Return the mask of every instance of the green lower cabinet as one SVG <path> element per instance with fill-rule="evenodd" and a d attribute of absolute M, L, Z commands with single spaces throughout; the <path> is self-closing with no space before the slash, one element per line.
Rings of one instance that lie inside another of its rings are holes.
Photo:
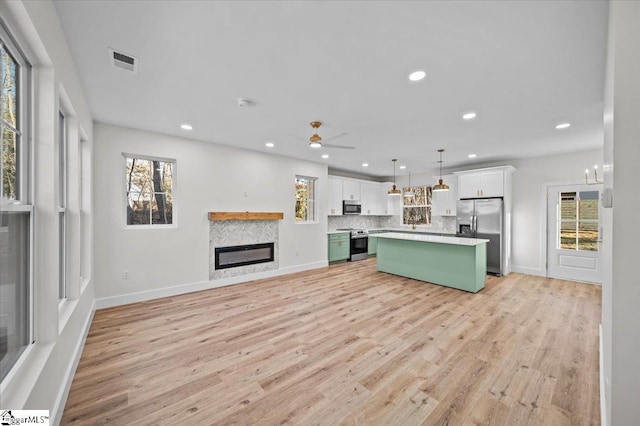
<path fill-rule="evenodd" d="M 386 232 L 387 231 L 369 231 L 368 248 L 368 256 L 372 256 L 377 254 L 377 248 L 378 242 L 377 244 L 377 239 L 374 235 L 379 233 Z"/>
<path fill-rule="evenodd" d="M 339 234 L 330 234 L 328 240 L 328 262 L 335 262 L 349 259 L 350 253 L 350 237 L 349 233 L 341 233 Z"/>
<path fill-rule="evenodd" d="M 375 237 L 370 236 L 368 239 L 368 254 L 369 256 L 374 255 L 376 255 L 377 251 L 377 238 Z"/>

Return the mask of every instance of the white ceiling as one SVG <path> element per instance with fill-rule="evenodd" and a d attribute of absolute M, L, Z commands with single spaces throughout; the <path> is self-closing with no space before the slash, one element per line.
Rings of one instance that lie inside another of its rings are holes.
<path fill-rule="evenodd" d="M 56 1 L 56 6 L 94 117 L 98 121 L 327 163 L 333 168 L 380 176 L 393 174 L 392 157 L 414 174 L 433 169 L 439 147 L 445 148 L 444 163 L 448 167 L 601 147 L 608 3 L 597 1 L 386 1 L 249 1 L 245 2 L 167 1 Z M 308 123 L 314 119 L 325 123 L 318 133 L 325 138 L 343 132 L 350 134 L 329 143 L 356 146 L 357 150 L 315 149 L 287 134 L 308 138 L 313 132 Z M 109 66 L 108 47 L 140 58 L 139 74 L 133 74 Z M 427 71 L 427 79 L 416 83 L 408 81 L 408 73 L 420 69 Z M 475 110 L 479 115 L 473 122 L 462 121 L 462 113 Z M 253 106 L 240 109 L 237 98 L 251 99 Z M 570 129 L 555 130 L 556 123 L 571 122 Z M 189 133 L 179 128 L 186 121 L 194 126 Z M 275 148 L 265 148 L 265 141 L 274 141 Z M 327 161 L 319 157 L 324 151 L 331 156 Z M 467 158 L 469 153 L 478 154 L 474 161 Z"/>

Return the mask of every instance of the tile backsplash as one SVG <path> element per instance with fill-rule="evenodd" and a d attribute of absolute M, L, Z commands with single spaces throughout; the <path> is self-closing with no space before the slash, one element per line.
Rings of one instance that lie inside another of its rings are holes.
<path fill-rule="evenodd" d="M 345 216 L 328 216 L 328 231 L 332 231 L 342 228 L 371 229 L 397 228 L 408 227 L 410 226 L 403 225 L 401 216 L 375 216 L 353 215 Z M 431 225 L 425 226 L 418 226 L 415 228 L 430 232 L 455 233 L 456 217 L 433 216 Z"/>

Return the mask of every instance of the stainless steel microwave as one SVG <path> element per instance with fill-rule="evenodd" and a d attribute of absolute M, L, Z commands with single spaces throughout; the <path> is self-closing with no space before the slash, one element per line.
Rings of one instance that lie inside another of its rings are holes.
<path fill-rule="evenodd" d="M 361 205 L 359 201 L 351 200 L 343 200 L 343 215 L 357 215 L 361 214 Z"/>

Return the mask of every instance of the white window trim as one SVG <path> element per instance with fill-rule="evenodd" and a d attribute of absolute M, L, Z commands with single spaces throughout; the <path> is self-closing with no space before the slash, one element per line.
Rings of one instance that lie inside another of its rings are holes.
<path fill-rule="evenodd" d="M 0 17 L 0 34 L 8 50 L 14 54 L 14 58 L 20 67 L 20 77 L 22 81 L 19 87 L 18 96 L 24 100 L 19 103 L 20 120 L 18 124 L 19 145 L 18 164 L 20 168 L 17 180 L 20 184 L 15 200 L 4 202 L 0 199 L 0 210 L 7 212 L 29 212 L 29 233 L 28 238 L 29 244 L 28 263 L 28 301 L 29 311 L 27 317 L 29 322 L 27 344 L 22 352 L 8 371 L 5 377 L 0 380 L 0 394 L 4 394 L 7 388 L 11 386 L 15 378 L 21 374 L 25 365 L 31 357 L 32 351 L 35 345 L 35 282 L 34 278 L 35 250 L 35 211 L 33 203 L 35 162 L 33 155 L 34 113 L 35 100 L 34 95 L 34 74 L 32 65 L 31 56 L 9 33 L 11 29 L 7 22 Z"/>
<path fill-rule="evenodd" d="M 402 197 L 403 197 L 402 202 L 402 226 L 408 226 L 418 228 L 418 227 L 427 228 L 431 228 L 433 220 L 432 212 L 433 208 L 433 204 L 408 205 L 404 204 L 404 188 L 405 187 L 401 188 L 403 192 Z M 421 207 L 425 208 L 429 211 L 429 215 L 430 220 L 428 224 L 408 224 L 404 222 L 404 209 L 417 208 Z M 431 188 L 431 185 L 415 185 L 411 187 L 413 188 L 422 187 L 427 188 Z M 432 200 L 433 203 L 433 197 Z"/>
<path fill-rule="evenodd" d="M 69 228 L 67 207 L 68 201 L 68 141 L 69 137 L 68 126 L 68 114 L 61 96 L 59 103 L 58 123 L 59 125 L 58 133 L 57 154 L 58 192 L 58 220 L 63 222 L 58 224 L 58 236 L 59 258 L 58 265 L 60 270 L 58 272 L 59 288 L 58 299 L 62 304 L 67 298 L 69 293 L 68 266 L 67 258 L 68 254 L 68 238 Z"/>
<path fill-rule="evenodd" d="M 313 207 L 314 219 L 305 221 L 297 221 L 295 218 L 295 205 L 294 208 L 294 223 L 297 225 L 308 225 L 319 224 L 319 210 L 318 206 L 319 202 L 318 192 L 319 178 L 311 176 L 296 174 L 294 182 L 298 179 L 305 179 L 314 181 L 314 188 Z"/>
<path fill-rule="evenodd" d="M 31 171 L 33 170 L 32 151 L 31 147 L 33 130 L 33 107 L 34 103 L 33 90 L 33 74 L 31 64 L 27 62 L 28 58 L 23 49 L 14 40 L 6 30 L 7 24 L 0 18 L 0 33 L 8 50 L 14 54 L 14 58 L 20 67 L 21 71 L 20 78 L 25 80 L 27 84 L 20 84 L 18 96 L 26 100 L 20 103 L 19 107 L 20 121 L 17 129 L 14 129 L 19 137 L 19 141 L 20 150 L 18 158 L 19 174 L 16 179 L 20 184 L 16 196 L 16 200 L 4 201 L 0 198 L 0 202 L 3 206 L 10 205 L 31 205 L 32 186 Z M 12 128 L 14 127 L 7 123 L 7 127 Z"/>
<path fill-rule="evenodd" d="M 177 199 L 176 195 L 177 189 L 177 159 L 173 158 L 159 157 L 147 155 L 127 153 L 123 152 L 122 154 L 123 170 L 126 170 L 127 162 L 126 164 L 127 158 L 134 158 L 152 161 L 157 161 L 170 162 L 173 164 L 172 177 L 172 196 L 173 200 L 172 213 L 172 224 L 156 224 L 134 225 L 127 225 L 127 209 L 128 201 L 126 188 L 127 186 L 126 178 L 126 173 L 122 173 L 122 196 L 123 204 L 121 208 L 123 217 L 123 225 L 126 230 L 133 229 L 145 230 L 178 228 Z"/>

